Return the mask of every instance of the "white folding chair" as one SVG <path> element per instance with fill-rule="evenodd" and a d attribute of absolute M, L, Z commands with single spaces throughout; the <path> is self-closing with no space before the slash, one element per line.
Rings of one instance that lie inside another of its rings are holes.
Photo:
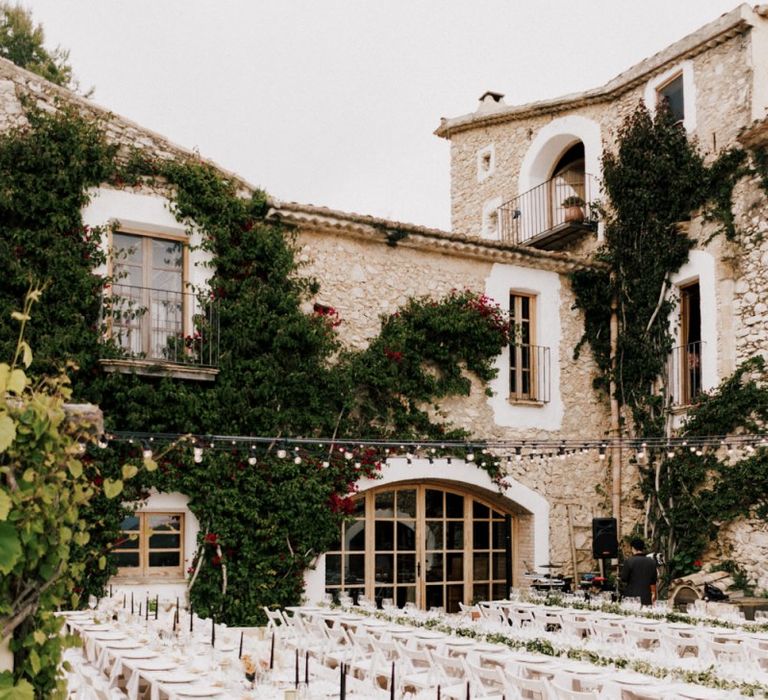
<path fill-rule="evenodd" d="M 516 691 L 523 700 L 549 700 L 549 691 L 546 678 L 527 678 L 514 674 L 508 668 L 505 672 L 505 677 L 507 684 L 507 693 L 511 694 Z"/>
<path fill-rule="evenodd" d="M 470 659 L 466 659 L 466 666 L 471 683 L 474 690 L 471 696 L 481 698 L 496 699 L 500 700 L 505 693 L 506 689 L 506 680 L 503 671 L 499 666 L 485 667 Z"/>
<path fill-rule="evenodd" d="M 598 700 L 600 693 L 598 690 L 578 691 L 566 688 L 553 681 L 549 682 L 550 688 L 556 700 Z"/>

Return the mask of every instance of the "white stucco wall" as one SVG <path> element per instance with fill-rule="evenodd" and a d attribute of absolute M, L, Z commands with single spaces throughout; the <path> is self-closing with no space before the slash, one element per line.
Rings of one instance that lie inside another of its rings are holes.
<path fill-rule="evenodd" d="M 90 201 L 83 210 L 83 224 L 93 227 L 117 224 L 142 231 L 149 235 L 154 233 L 187 236 L 187 231 L 183 225 L 177 221 L 170 209 L 170 203 L 165 197 L 152 193 L 143 193 L 99 187 L 89 191 Z M 196 231 L 189 237 L 190 255 L 190 268 L 188 272 L 188 281 L 195 286 L 203 286 L 212 273 L 205 265 L 211 260 L 211 254 L 198 248 L 202 241 L 200 233 Z M 106 267 L 96 269 L 97 274 L 106 274 Z M 103 244 L 106 253 L 108 242 L 105 240 Z"/>
<path fill-rule="evenodd" d="M 445 484 L 454 484 L 459 488 L 471 487 L 503 496 L 532 514 L 534 534 L 534 569 L 549 562 L 549 521 L 550 505 L 544 497 L 509 476 L 505 476 L 506 485 L 501 491 L 484 470 L 462 460 L 452 460 L 450 466 L 446 459 L 436 459 L 431 465 L 428 459 L 414 459 L 410 465 L 405 458 L 390 459 L 382 471 L 381 479 L 363 479 L 358 482 L 359 492 L 363 493 L 370 489 L 412 481 L 439 481 Z M 325 591 L 325 554 L 317 558 L 316 567 L 305 572 L 305 595 L 309 602 L 320 602 Z"/>
<path fill-rule="evenodd" d="M 585 172 L 600 179 L 601 173 L 602 143 L 600 125 L 595 121 L 583 116 L 574 114 L 555 119 L 540 129 L 531 143 L 521 163 L 518 181 L 518 194 L 522 194 L 552 177 L 552 169 L 567 148 L 580 141 L 584 144 L 585 156 Z"/>
<path fill-rule="evenodd" d="M 676 65 L 651 79 L 645 86 L 643 97 L 645 105 L 652 115 L 654 115 L 658 101 L 656 89 L 678 74 L 682 72 L 684 105 L 684 116 L 683 123 L 684 127 L 689 134 L 693 133 L 697 127 L 696 89 L 693 63 L 690 59 Z"/>
<path fill-rule="evenodd" d="M 489 385 L 495 394 L 487 400 L 493 411 L 495 425 L 525 429 L 557 430 L 561 428 L 564 408 L 560 388 L 560 352 L 561 334 L 560 307 L 560 278 L 557 273 L 505 264 L 494 264 L 486 281 L 485 293 L 506 309 L 509 303 L 509 294 L 512 290 L 536 296 L 535 327 L 534 338 L 536 345 L 550 347 L 550 402 L 542 405 L 517 404 L 509 402 L 509 348 L 505 347 L 496 361 L 498 375 Z"/>
<path fill-rule="evenodd" d="M 178 492 L 162 493 L 152 490 L 148 499 L 137 507 L 136 512 L 146 513 L 159 512 L 180 512 L 184 514 L 183 565 L 184 579 L 194 557 L 197 538 L 200 528 L 199 522 L 188 506 L 188 497 Z M 136 602 L 159 595 L 161 600 L 174 600 L 178 597 L 181 601 L 185 601 L 187 588 L 186 580 L 177 579 L 171 580 L 157 578 L 141 580 L 119 580 L 114 578 L 111 582 L 114 596 L 119 597 L 125 593 L 129 599 L 132 591 Z"/>
<path fill-rule="evenodd" d="M 671 283 L 677 288 L 698 279 L 700 292 L 701 332 L 702 341 L 701 358 L 701 371 L 702 389 L 706 391 L 715 387 L 719 384 L 718 362 L 717 305 L 716 282 L 716 261 L 711 253 L 700 250 L 692 250 L 689 255 L 689 259 L 678 272 L 670 276 Z M 670 318 L 670 326 L 679 346 L 681 341 L 679 331 L 680 308 L 678 303 Z"/>

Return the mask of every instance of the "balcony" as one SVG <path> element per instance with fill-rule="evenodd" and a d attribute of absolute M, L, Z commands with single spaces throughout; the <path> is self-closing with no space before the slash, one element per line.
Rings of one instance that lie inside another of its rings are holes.
<path fill-rule="evenodd" d="M 510 355 L 510 389 L 509 398 L 510 402 L 523 403 L 528 402 L 541 404 L 550 402 L 550 347 L 526 344 L 516 344 L 509 347 Z"/>
<path fill-rule="evenodd" d="M 107 337 L 111 339 L 119 351 L 118 357 L 100 360 L 106 371 L 167 375 L 182 379 L 212 380 L 218 372 L 220 330 L 219 326 L 218 301 L 207 298 L 207 294 L 197 294 L 116 284 L 102 298 L 102 321 Z"/>
<path fill-rule="evenodd" d="M 668 389 L 672 407 L 681 407 L 693 405 L 697 402 L 697 398 L 702 392 L 702 352 L 704 343 L 700 341 L 672 348 L 668 364 Z"/>
<path fill-rule="evenodd" d="M 599 182 L 593 175 L 568 171 L 502 204 L 498 211 L 500 234 L 503 241 L 517 245 L 524 245 L 546 250 L 559 250 L 583 233 L 596 230 L 597 212 L 593 204 L 599 195 Z M 585 204 L 575 207 L 562 206 L 570 198 L 577 198 Z"/>

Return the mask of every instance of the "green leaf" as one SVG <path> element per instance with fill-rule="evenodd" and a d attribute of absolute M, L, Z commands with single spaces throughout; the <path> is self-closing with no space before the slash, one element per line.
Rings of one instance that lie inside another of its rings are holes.
<path fill-rule="evenodd" d="M 13 442 L 16 436 L 16 429 L 15 422 L 6 414 L 2 414 L 0 417 L 0 452 L 4 452 Z"/>
<path fill-rule="evenodd" d="M 31 365 L 33 358 L 31 347 L 29 345 L 26 341 L 21 341 L 20 346 L 22 353 L 22 362 L 27 369 Z"/>
<path fill-rule="evenodd" d="M 0 700 L 34 700 L 34 690 L 32 685 L 26 680 L 20 680 L 15 686 L 11 672 L 4 672 L 0 674 Z"/>
<path fill-rule="evenodd" d="M 47 635 L 41 630 L 35 630 L 33 633 L 33 637 L 35 641 L 38 645 L 42 645 L 47 641 Z"/>
<path fill-rule="evenodd" d="M 105 496 L 109 499 L 113 499 L 121 493 L 123 489 L 123 484 L 122 480 L 113 480 L 110 478 L 108 478 L 104 481 L 103 488 Z"/>
<path fill-rule="evenodd" d="M 28 659 L 31 670 L 31 675 L 35 676 L 40 672 L 41 668 L 41 663 L 40 658 L 36 650 L 32 649 L 29 653 Z"/>
<path fill-rule="evenodd" d="M 138 473 L 138 469 L 135 465 L 129 464 L 124 464 L 122 467 L 122 476 L 124 480 L 128 480 L 134 477 Z"/>
<path fill-rule="evenodd" d="M 14 526 L 6 522 L 0 523 L 0 573 L 5 574 L 10 573 L 21 556 L 22 550 L 20 542 Z"/>
<path fill-rule="evenodd" d="M 26 385 L 27 380 L 24 371 L 18 368 L 12 370 L 8 379 L 7 390 L 18 395 L 22 393 Z"/>
<path fill-rule="evenodd" d="M 158 467 L 158 466 L 154 459 L 150 457 L 145 457 L 143 461 L 145 469 L 150 472 L 155 471 Z"/>
<path fill-rule="evenodd" d="M 73 537 L 74 542 L 78 545 L 82 546 L 86 544 L 90 541 L 90 534 L 86 530 L 82 532 L 77 532 Z"/>
<path fill-rule="evenodd" d="M 106 556 L 103 555 L 99 558 L 98 563 L 98 568 L 103 571 L 106 567 Z"/>
<path fill-rule="evenodd" d="M 6 491 L 0 491 L 0 521 L 5 521 L 10 511 L 12 504 L 12 500 Z"/>
<path fill-rule="evenodd" d="M 82 464 L 79 460 L 73 459 L 67 460 L 67 466 L 73 478 L 77 479 L 81 476 L 83 471 Z"/>

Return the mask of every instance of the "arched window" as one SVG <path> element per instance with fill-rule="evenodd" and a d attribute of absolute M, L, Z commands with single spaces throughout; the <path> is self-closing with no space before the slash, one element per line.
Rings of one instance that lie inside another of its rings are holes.
<path fill-rule="evenodd" d="M 331 593 L 346 591 L 355 598 L 363 593 L 378 603 L 389 597 L 400 607 L 409 601 L 423 608 L 444 607 L 447 612 L 457 612 L 461 603 L 505 597 L 512 582 L 512 516 L 498 507 L 473 494 L 432 484 L 406 484 L 372 490 L 357 498 L 353 519 L 341 526 L 340 539 L 326 555 L 326 590 Z"/>
<path fill-rule="evenodd" d="M 580 141 L 569 147 L 560 157 L 553 167 L 552 174 L 549 180 L 550 194 L 549 198 L 550 206 L 550 227 L 552 228 L 567 221 L 568 201 L 580 201 L 582 206 L 587 200 L 585 174 L 585 155 L 584 144 Z"/>

